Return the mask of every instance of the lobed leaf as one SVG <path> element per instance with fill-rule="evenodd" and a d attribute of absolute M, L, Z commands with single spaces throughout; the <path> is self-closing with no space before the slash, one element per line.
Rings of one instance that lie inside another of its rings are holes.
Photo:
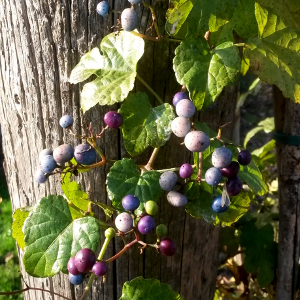
<path fill-rule="evenodd" d="M 33 207 L 24 207 L 16 209 L 13 215 L 12 232 L 12 237 L 15 238 L 18 245 L 22 250 L 24 250 L 25 244 L 24 238 L 24 234 L 22 230 L 24 223 L 30 212 L 32 208 Z"/>
<path fill-rule="evenodd" d="M 122 130 L 125 147 L 129 154 L 133 156 L 137 155 L 143 152 L 147 147 L 151 146 L 155 148 L 158 147 L 163 146 L 170 137 L 172 132 L 171 127 L 171 122 L 175 117 L 172 106 L 166 103 L 162 105 L 152 108 L 146 93 L 139 92 L 128 97 L 121 107 L 119 111 L 123 118 Z"/>

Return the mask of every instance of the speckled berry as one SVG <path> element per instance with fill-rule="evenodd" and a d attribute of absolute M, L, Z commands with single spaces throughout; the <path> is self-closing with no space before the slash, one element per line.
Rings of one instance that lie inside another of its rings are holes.
<path fill-rule="evenodd" d="M 179 92 L 175 94 L 173 98 L 173 105 L 176 106 L 177 106 L 178 102 L 184 99 L 188 99 L 188 96 L 183 92 Z"/>
<path fill-rule="evenodd" d="M 49 173 L 53 171 L 56 167 L 57 165 L 55 160 L 54 159 L 52 155 L 47 155 L 43 157 L 42 156 L 40 163 L 41 170 L 45 173 Z"/>
<path fill-rule="evenodd" d="M 220 170 L 220 169 L 213 167 L 207 170 L 205 174 L 205 179 L 206 183 L 212 186 L 215 186 L 219 184 L 222 179 L 222 174 Z"/>
<path fill-rule="evenodd" d="M 212 155 L 212 163 L 214 167 L 219 168 L 223 168 L 228 167 L 232 160 L 232 153 L 228 148 L 224 147 L 220 147 L 215 149 Z"/>
<path fill-rule="evenodd" d="M 53 150 L 51 149 L 43 149 L 39 154 L 39 162 L 41 162 L 41 160 L 44 156 L 51 155 L 53 156 Z"/>
<path fill-rule="evenodd" d="M 176 173 L 175 173 L 171 171 L 167 171 L 167 172 L 162 173 L 159 179 L 159 183 L 161 188 L 165 191 L 170 191 L 173 189 L 177 182 L 177 177 Z"/>
<path fill-rule="evenodd" d="M 189 120 L 185 118 L 181 117 L 177 117 L 172 121 L 171 126 L 172 131 L 176 136 L 180 137 L 184 137 L 189 133 L 191 128 L 191 124 Z"/>
<path fill-rule="evenodd" d="M 61 117 L 59 123 L 62 128 L 64 128 L 64 129 L 69 127 L 73 125 L 73 120 L 72 116 L 69 115 L 65 115 Z"/>
<path fill-rule="evenodd" d="M 191 165 L 187 163 L 186 163 L 182 165 L 179 170 L 179 174 L 181 178 L 185 179 L 191 177 L 193 173 L 193 169 Z"/>
<path fill-rule="evenodd" d="M 138 18 L 137 14 L 134 10 L 130 8 L 125 8 L 127 9 L 124 9 L 121 15 L 121 22 L 122 28 L 126 31 L 131 31 L 135 30 L 138 26 Z"/>
<path fill-rule="evenodd" d="M 131 230 L 133 226 L 133 222 L 132 218 L 130 214 L 126 212 L 123 212 L 116 217 L 115 222 L 116 228 L 120 231 L 125 233 Z"/>
<path fill-rule="evenodd" d="M 96 10 L 98 14 L 104 17 L 104 16 L 108 15 L 109 11 L 109 2 L 105 1 L 102 1 L 97 5 Z"/>
<path fill-rule="evenodd" d="M 180 193 L 176 191 L 170 191 L 167 195 L 167 199 L 170 204 L 175 207 L 179 207 L 184 206 L 187 204 L 187 199 L 185 195 Z"/>
<path fill-rule="evenodd" d="M 59 163 L 65 163 L 69 161 L 73 158 L 74 152 L 74 150 L 72 146 L 68 144 L 63 144 L 54 149 L 53 153 L 53 157 L 56 162 Z"/>
<path fill-rule="evenodd" d="M 189 118 L 193 116 L 194 115 L 196 110 L 194 105 L 193 102 L 188 99 L 183 99 L 177 104 L 176 108 L 176 112 L 179 117 Z"/>
<path fill-rule="evenodd" d="M 46 182 L 47 178 L 46 174 L 41 170 L 39 168 L 35 173 L 34 175 L 35 181 L 41 184 Z"/>
<path fill-rule="evenodd" d="M 210 140 L 207 134 L 201 131 L 190 131 L 185 137 L 184 141 L 186 148 L 192 152 L 202 152 L 207 149 L 210 143 Z"/>
<path fill-rule="evenodd" d="M 96 161 L 96 152 L 94 148 L 91 145 L 87 144 L 81 144 L 77 146 L 76 146 L 74 150 L 74 157 L 78 164 L 91 165 L 95 163 Z"/>

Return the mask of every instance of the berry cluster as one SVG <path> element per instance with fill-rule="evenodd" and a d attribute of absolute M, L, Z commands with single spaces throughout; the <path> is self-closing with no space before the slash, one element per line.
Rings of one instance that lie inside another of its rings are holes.
<path fill-rule="evenodd" d="M 167 238 L 161 240 L 159 239 L 167 234 L 167 228 L 164 224 L 160 224 L 156 227 L 156 224 L 155 220 L 153 216 L 157 214 L 159 210 L 158 206 L 156 202 L 151 200 L 148 201 L 144 204 L 145 214 L 135 217 L 134 212 L 140 205 L 140 200 L 135 196 L 130 194 L 125 196 L 122 200 L 122 207 L 129 212 L 123 212 L 118 215 L 115 220 L 115 225 L 118 230 L 123 233 L 127 233 L 135 227 L 137 221 L 137 229 L 139 233 L 144 234 L 148 234 L 156 228 L 156 232 L 158 239 L 160 242 L 158 247 L 163 255 L 167 256 L 171 256 L 175 254 L 177 249 L 175 243 L 171 239 Z"/>
<path fill-rule="evenodd" d="M 39 169 L 35 173 L 35 180 L 39 183 L 45 183 L 48 177 L 53 174 L 55 170 L 59 170 L 64 168 L 65 164 L 69 162 L 74 158 L 79 165 L 93 165 L 96 161 L 96 150 L 89 144 L 79 144 L 74 148 L 69 144 L 64 144 L 59 146 L 52 151 L 52 149 L 46 149 L 42 150 L 39 154 Z M 111 128 L 118 128 L 122 125 L 123 121 L 122 116 L 118 113 L 114 111 L 110 111 L 104 115 L 104 121 L 107 126 Z M 73 119 L 71 115 L 65 115 L 61 117 L 59 122 L 60 126 L 64 129 L 70 129 L 73 124 Z"/>
<path fill-rule="evenodd" d="M 69 272 L 69 279 L 72 284 L 77 285 L 81 284 L 84 279 L 84 274 L 92 271 L 95 275 L 99 277 L 104 276 L 107 272 L 107 268 L 106 264 L 102 261 L 96 261 L 96 256 L 92 250 L 87 248 L 82 248 L 84 249 L 79 250 L 75 256 L 76 257 L 71 257 L 67 265 L 67 268 Z"/>

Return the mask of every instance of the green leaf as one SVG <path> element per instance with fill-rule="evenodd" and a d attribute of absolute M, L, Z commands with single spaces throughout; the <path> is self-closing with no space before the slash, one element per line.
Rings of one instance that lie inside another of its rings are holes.
<path fill-rule="evenodd" d="M 213 195 L 206 191 L 200 189 L 200 194 L 197 200 L 194 200 L 188 203 L 186 207 L 186 212 L 190 214 L 191 216 L 199 219 L 203 219 L 208 222 L 217 225 L 229 226 L 240 218 L 249 210 L 250 200 L 248 196 L 247 192 L 243 191 L 238 195 L 230 198 L 231 203 L 227 211 L 219 214 L 213 212 L 212 207 Z M 201 183 L 201 189 L 203 184 Z"/>
<path fill-rule="evenodd" d="M 144 51 L 144 43 L 143 39 L 125 31 L 117 33 L 111 33 L 103 38 L 100 45 L 101 51 L 96 47 L 82 57 L 78 65 L 72 71 L 69 82 L 76 83 L 83 81 L 93 74 L 97 76 L 95 80 L 84 85 L 81 95 L 81 106 L 84 112 L 98 103 L 101 105 L 111 105 L 117 102 L 122 102 L 133 88 L 136 75 L 136 66 Z"/>
<path fill-rule="evenodd" d="M 189 91 L 190 97 L 193 101 L 197 109 L 200 110 L 204 104 L 207 106 L 211 104 L 220 94 L 225 86 L 233 84 L 239 76 L 241 62 L 238 49 L 234 46 L 232 42 L 227 42 L 218 46 L 211 51 L 205 39 L 201 37 L 194 38 L 192 37 L 188 37 L 175 49 L 175 57 L 173 62 L 173 66 L 177 80 L 182 85 L 186 85 Z"/>
<path fill-rule="evenodd" d="M 275 148 L 276 143 L 275 140 L 272 140 L 270 141 L 261 147 L 253 151 L 252 150 L 252 155 L 258 156 L 260 159 L 264 158 L 265 155 L 270 151 L 274 150 Z"/>
<path fill-rule="evenodd" d="M 107 190 L 109 198 L 115 208 L 122 209 L 121 200 L 122 202 L 123 197 L 129 194 L 132 194 L 139 198 L 139 199 L 142 204 L 150 200 L 157 201 L 162 193 L 162 189 L 160 188 L 159 181 L 160 173 L 156 171 L 152 171 L 141 173 L 136 165 L 133 160 L 127 158 L 123 158 L 122 160 L 115 162 L 107 176 Z"/>
<path fill-rule="evenodd" d="M 12 232 L 12 237 L 15 238 L 18 245 L 23 251 L 24 249 L 25 244 L 24 239 L 24 234 L 22 230 L 24 223 L 29 214 L 32 209 L 32 207 L 22 207 L 24 208 L 20 208 L 16 209 L 13 215 Z"/>
<path fill-rule="evenodd" d="M 282 20 L 270 9 L 262 7 L 257 2 L 255 5 L 255 12 L 259 30 L 259 37 L 250 39 L 248 44 L 246 46 L 245 55 L 250 61 L 250 65 L 254 73 L 258 75 L 260 79 L 268 83 L 276 85 L 282 91 L 284 96 L 293 100 L 297 103 L 300 103 L 300 74 L 299 70 L 300 58 L 300 31 L 286 26 Z"/>
<path fill-rule="evenodd" d="M 24 224 L 23 230 L 25 237 L 25 253 L 23 259 L 26 272 L 30 275 L 36 277 L 51 277 L 61 271 L 67 274 L 67 266 L 68 260 L 78 252 L 81 248 L 89 248 L 94 251 L 96 251 L 100 238 L 99 226 L 94 218 L 89 216 L 79 219 L 73 220 L 67 201 L 61 196 L 50 195 L 50 196 L 42 198 L 30 213 Z"/>
<path fill-rule="evenodd" d="M 129 154 L 133 156 L 137 155 L 143 152 L 148 146 L 157 147 L 163 146 L 170 137 L 172 132 L 171 127 L 171 122 L 175 117 L 172 106 L 166 103 L 162 105 L 152 108 L 146 93 L 139 92 L 128 97 L 121 107 L 119 111 L 123 118 L 122 130 L 125 147 Z"/>
<path fill-rule="evenodd" d="M 142 277 L 138 277 L 130 281 L 124 283 L 120 300 L 183 300 L 178 293 L 173 291 L 171 287 L 167 284 L 161 283 L 155 279 L 145 279 Z"/>
<path fill-rule="evenodd" d="M 260 286 L 264 287 L 271 283 L 274 277 L 277 263 L 277 243 L 274 242 L 274 233 L 272 225 L 268 224 L 259 229 L 255 225 L 256 219 L 252 219 L 241 226 L 241 234 L 240 238 L 241 246 L 245 247 L 245 252 L 244 267 L 247 272 L 253 273 L 257 273 L 257 279 Z"/>

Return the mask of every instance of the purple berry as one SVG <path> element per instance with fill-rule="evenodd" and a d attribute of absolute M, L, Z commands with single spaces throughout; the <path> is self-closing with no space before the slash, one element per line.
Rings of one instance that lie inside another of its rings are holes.
<path fill-rule="evenodd" d="M 167 171 L 167 172 L 162 173 L 159 179 L 159 184 L 161 188 L 165 191 L 170 191 L 173 189 L 177 182 L 177 177 L 176 173 L 175 173 L 171 171 Z"/>
<path fill-rule="evenodd" d="M 188 99 L 188 96 L 183 92 L 179 92 L 175 94 L 173 98 L 173 104 L 175 107 L 178 103 L 180 101 L 184 99 Z"/>
<path fill-rule="evenodd" d="M 232 153 L 228 148 L 224 147 L 220 147 L 215 149 L 212 155 L 212 162 L 213 166 L 220 169 L 229 166 L 232 160 Z"/>
<path fill-rule="evenodd" d="M 98 14 L 104 17 L 104 16 L 108 15 L 109 11 L 109 2 L 105 1 L 102 1 L 97 5 L 96 10 Z"/>
<path fill-rule="evenodd" d="M 118 230 L 125 233 L 131 230 L 133 226 L 133 220 L 130 214 L 126 212 L 123 212 L 116 217 L 115 221 L 115 225 Z"/>
<path fill-rule="evenodd" d="M 187 149 L 192 152 L 202 152 L 208 148 L 210 143 L 210 139 L 207 134 L 201 131 L 190 131 L 185 137 L 184 142 Z"/>
<path fill-rule="evenodd" d="M 189 120 L 185 118 L 181 117 L 177 117 L 172 121 L 171 126 L 172 131 L 176 136 L 180 137 L 184 137 L 189 133 L 191 128 L 191 124 Z"/>
<path fill-rule="evenodd" d="M 240 166 L 238 162 L 234 161 L 233 161 L 226 167 L 221 169 L 221 172 L 223 176 L 228 178 L 235 177 L 236 177 L 240 169 Z"/>
<path fill-rule="evenodd" d="M 59 163 L 65 163 L 69 161 L 73 158 L 74 150 L 72 146 L 68 144 L 63 144 L 54 149 L 53 153 L 53 157 L 56 162 Z"/>
<path fill-rule="evenodd" d="M 73 257 L 71 257 L 68 262 L 67 267 L 67 268 L 70 274 L 71 273 L 73 275 L 77 275 L 81 274 L 78 270 L 75 265 L 75 258 Z"/>
<path fill-rule="evenodd" d="M 118 128 L 123 124 L 123 120 L 122 115 L 115 111 L 110 111 L 106 113 L 104 117 L 104 122 L 111 128 Z"/>
<path fill-rule="evenodd" d="M 242 165 L 247 165 L 251 162 L 252 158 L 252 157 L 251 153 L 247 150 L 243 150 L 239 152 L 238 158 L 238 162 Z"/>
<path fill-rule="evenodd" d="M 184 206 L 187 204 L 187 197 L 183 194 L 180 193 L 176 191 L 170 191 L 167 195 L 167 199 L 170 204 L 175 207 L 179 207 Z"/>
<path fill-rule="evenodd" d="M 176 108 L 176 112 L 179 117 L 190 118 L 195 114 L 196 109 L 193 103 L 193 102 L 188 99 L 183 99 L 177 104 Z"/>
<path fill-rule="evenodd" d="M 155 229 L 156 225 L 154 218 L 150 216 L 146 215 L 139 220 L 138 224 L 138 228 L 139 232 L 143 234 L 147 234 L 151 232 L 151 231 Z"/>
<path fill-rule="evenodd" d="M 82 273 L 86 273 L 90 270 L 91 270 L 96 261 L 96 257 L 94 253 L 91 249 L 87 248 L 82 248 L 84 249 L 79 250 L 75 256 L 74 261 L 76 267 L 78 271 Z"/>
<path fill-rule="evenodd" d="M 35 173 L 34 177 L 36 182 L 40 183 L 41 185 L 41 183 L 45 183 L 47 179 L 47 176 L 45 174 L 42 170 L 38 169 Z"/>
<path fill-rule="evenodd" d="M 41 159 L 45 156 L 49 155 L 53 156 L 53 152 L 52 149 L 43 149 L 39 154 L 39 162 L 41 162 Z"/>
<path fill-rule="evenodd" d="M 126 195 L 122 200 L 122 205 L 124 209 L 129 211 L 133 211 L 138 208 L 140 204 L 140 200 L 136 197 L 133 195 Z"/>
<path fill-rule="evenodd" d="M 191 165 L 187 163 L 183 164 L 180 168 L 179 173 L 180 177 L 185 179 L 191 177 L 193 173 L 193 169 Z"/>
<path fill-rule="evenodd" d="M 161 253 L 166 256 L 172 256 L 176 253 L 177 249 L 176 245 L 173 240 L 169 239 L 170 238 L 166 238 L 160 241 L 159 248 Z"/>
<path fill-rule="evenodd" d="M 99 276 L 104 276 L 107 272 L 107 267 L 105 263 L 101 261 L 95 263 L 92 269 L 92 271 L 96 276 L 101 277 Z"/>
<path fill-rule="evenodd" d="M 225 205 L 222 207 L 221 203 L 222 201 L 222 196 L 220 196 L 216 197 L 213 201 L 212 206 L 212 210 L 216 213 L 222 213 L 228 210 L 229 206 Z"/>
<path fill-rule="evenodd" d="M 220 169 L 213 167 L 207 170 L 205 174 L 205 179 L 206 183 L 212 186 L 217 186 L 220 182 L 222 179 L 222 174 L 220 170 Z"/>
<path fill-rule="evenodd" d="M 66 128 L 67 128 L 73 125 L 73 120 L 72 116 L 68 115 L 63 115 L 65 116 L 62 116 L 59 122 L 60 126 L 65 129 Z"/>
<path fill-rule="evenodd" d="M 74 152 L 74 157 L 78 164 L 91 165 L 96 162 L 96 152 L 94 148 L 91 145 L 87 144 L 81 144 L 77 146 L 76 145 Z"/>
<path fill-rule="evenodd" d="M 72 275 L 74 274 L 69 273 L 69 281 L 74 285 L 78 285 L 82 283 L 84 279 L 83 278 L 82 274 L 76 275 Z"/>
<path fill-rule="evenodd" d="M 121 15 L 121 22 L 122 28 L 126 31 L 131 31 L 135 30 L 138 26 L 138 18 L 137 14 L 134 10 L 130 8 L 125 8 L 127 9 L 124 9 Z"/>
<path fill-rule="evenodd" d="M 56 162 L 53 157 L 52 155 L 47 155 L 43 157 L 42 157 L 40 162 L 41 170 L 45 173 L 49 173 L 53 171 L 56 167 L 57 166 Z"/>
<path fill-rule="evenodd" d="M 226 181 L 226 186 L 228 195 L 232 196 L 236 196 L 237 195 L 241 192 L 242 188 L 242 182 L 239 177 L 236 177 L 232 178 L 228 178 Z"/>

